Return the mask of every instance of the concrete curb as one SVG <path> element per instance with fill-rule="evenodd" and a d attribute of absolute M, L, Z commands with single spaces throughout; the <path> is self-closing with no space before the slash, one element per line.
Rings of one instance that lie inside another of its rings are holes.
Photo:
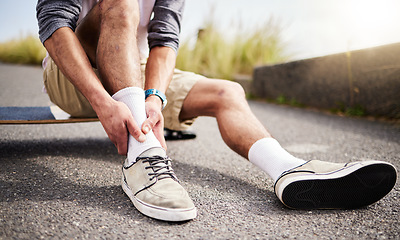
<path fill-rule="evenodd" d="M 255 96 L 270 99 L 276 99 L 280 97 L 302 104 L 323 109 L 339 109 L 360 108 L 368 115 L 382 116 L 400 119 L 400 43 L 371 48 L 331 55 L 270 66 L 262 66 L 254 69 L 252 91 Z"/>

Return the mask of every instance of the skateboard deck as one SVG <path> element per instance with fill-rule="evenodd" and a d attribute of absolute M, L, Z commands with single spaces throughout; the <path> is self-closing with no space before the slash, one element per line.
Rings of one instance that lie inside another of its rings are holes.
<path fill-rule="evenodd" d="M 67 113 L 62 110 L 57 106 L 35 107 L 20 107 L 0 106 L 0 124 L 45 124 L 66 123 L 89 122 L 98 121 L 98 118 L 76 118 L 72 117 Z"/>
<path fill-rule="evenodd" d="M 57 106 L 37 107 L 20 107 L 0 106 L 0 125 L 9 124 L 46 124 L 69 123 L 90 122 L 99 121 L 98 118 L 76 118 L 72 117 L 67 113 L 62 110 Z M 178 131 L 172 130 L 165 128 L 164 133 L 166 140 L 183 140 L 192 139 L 196 138 L 196 134 L 192 131 L 188 130 Z"/>

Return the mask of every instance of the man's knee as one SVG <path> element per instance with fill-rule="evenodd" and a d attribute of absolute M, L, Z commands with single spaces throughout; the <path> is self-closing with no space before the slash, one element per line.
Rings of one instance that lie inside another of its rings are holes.
<path fill-rule="evenodd" d="M 117 27 L 132 29 L 136 29 L 139 23 L 140 19 L 140 15 L 139 6 L 137 1 L 127 0 L 103 0 L 99 2 L 99 7 L 101 15 L 102 21 L 114 21 L 118 23 L 118 24 L 112 26 Z"/>
<path fill-rule="evenodd" d="M 239 84 L 235 82 L 224 80 L 226 81 L 220 81 L 217 85 L 216 91 L 216 95 L 215 99 L 217 104 L 221 107 L 231 106 L 244 100 L 245 100 L 245 93 L 243 87 Z"/>
<path fill-rule="evenodd" d="M 220 85 L 218 94 L 222 97 L 227 99 L 230 100 L 233 98 L 236 99 L 245 97 L 245 93 L 243 87 L 239 84 L 235 82 L 229 81 L 222 81 Z"/>

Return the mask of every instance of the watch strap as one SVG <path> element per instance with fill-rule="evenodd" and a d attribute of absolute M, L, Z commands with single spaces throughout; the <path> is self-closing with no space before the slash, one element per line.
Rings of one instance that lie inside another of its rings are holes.
<path fill-rule="evenodd" d="M 164 93 L 156 89 L 147 89 L 149 90 L 145 90 L 145 98 L 146 100 L 149 96 L 153 95 L 157 96 L 161 99 L 162 103 L 162 110 L 164 109 L 167 103 L 167 101 L 166 97 Z"/>

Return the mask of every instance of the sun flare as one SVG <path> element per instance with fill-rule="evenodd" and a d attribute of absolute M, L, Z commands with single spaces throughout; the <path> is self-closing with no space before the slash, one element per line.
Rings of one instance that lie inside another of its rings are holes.
<path fill-rule="evenodd" d="M 378 42 L 384 42 L 387 37 L 391 35 L 391 32 L 400 30 L 392 27 L 399 20 L 400 8 L 400 1 L 396 0 L 349 0 L 344 7 L 343 17 L 346 25 L 345 26 L 348 40 L 350 45 L 372 45 Z"/>

